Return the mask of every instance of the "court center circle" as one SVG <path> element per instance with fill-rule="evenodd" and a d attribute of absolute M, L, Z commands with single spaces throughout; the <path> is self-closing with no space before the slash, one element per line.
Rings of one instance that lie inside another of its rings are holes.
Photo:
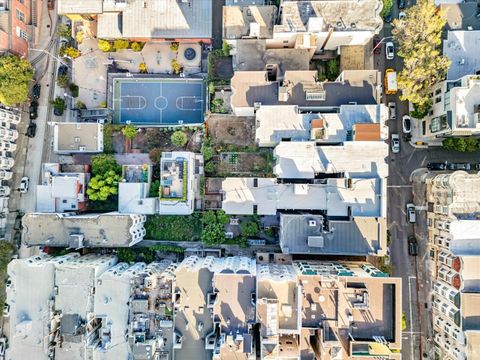
<path fill-rule="evenodd" d="M 168 101 L 165 97 L 161 96 L 157 96 L 159 97 L 155 98 L 154 105 L 158 110 L 165 110 L 168 106 Z"/>

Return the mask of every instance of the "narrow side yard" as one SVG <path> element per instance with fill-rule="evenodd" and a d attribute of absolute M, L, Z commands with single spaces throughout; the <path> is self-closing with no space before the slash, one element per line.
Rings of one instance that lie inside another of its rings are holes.
<path fill-rule="evenodd" d="M 145 239 L 157 240 L 180 241 L 197 241 L 201 240 L 202 228 L 202 217 L 201 213 L 195 213 L 189 216 L 169 216 L 155 215 L 147 216 L 147 220 L 145 224 L 146 233 Z"/>

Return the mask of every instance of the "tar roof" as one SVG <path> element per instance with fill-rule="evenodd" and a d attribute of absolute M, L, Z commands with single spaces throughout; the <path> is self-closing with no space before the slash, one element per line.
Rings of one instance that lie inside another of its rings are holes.
<path fill-rule="evenodd" d="M 280 214 L 280 232 L 279 237 L 281 247 L 283 252 L 292 254 L 357 255 L 368 255 L 376 252 L 385 246 L 385 236 L 383 235 L 386 229 L 386 224 L 385 219 L 372 217 L 355 218 L 349 221 L 328 221 L 328 225 L 329 231 L 325 231 L 323 227 L 326 221 L 321 215 L 304 215 Z"/>
<path fill-rule="evenodd" d="M 130 231 L 133 221 L 129 215 L 113 214 L 109 214 L 82 216 L 72 216 L 64 217 L 57 214 L 33 213 L 28 213 L 23 217 L 24 233 L 24 242 L 29 246 L 37 245 L 58 246 L 68 246 L 71 234 L 80 234 L 84 236 L 83 242 L 85 247 L 106 247 L 129 246 L 132 238 Z"/>

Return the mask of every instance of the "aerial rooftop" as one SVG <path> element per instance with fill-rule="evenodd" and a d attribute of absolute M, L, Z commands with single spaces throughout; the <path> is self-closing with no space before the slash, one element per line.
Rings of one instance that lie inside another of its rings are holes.
<path fill-rule="evenodd" d="M 64 122 L 62 123 L 54 123 L 54 151 L 58 153 L 88 153 L 103 152 L 103 125 L 95 123 L 68 123 Z"/>
<path fill-rule="evenodd" d="M 268 5 L 270 6 L 246 6 L 242 7 L 238 6 L 223 6 L 223 38 L 227 40 L 230 39 L 240 39 L 245 37 L 262 38 L 271 38 L 273 33 L 273 28 L 275 21 L 277 8 L 274 6 Z"/>

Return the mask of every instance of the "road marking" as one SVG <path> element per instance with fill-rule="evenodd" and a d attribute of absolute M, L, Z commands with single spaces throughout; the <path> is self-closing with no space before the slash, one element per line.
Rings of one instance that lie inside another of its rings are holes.
<path fill-rule="evenodd" d="M 413 329 L 412 322 L 413 316 L 412 305 L 412 301 L 411 282 L 411 278 L 416 279 L 416 277 L 414 276 L 410 276 L 408 277 L 409 289 L 409 301 L 410 325 L 410 331 L 414 330 Z M 412 338 L 410 342 L 411 352 L 412 359 L 415 359 L 414 353 L 413 344 L 414 339 Z"/>
<path fill-rule="evenodd" d="M 387 188 L 412 188 L 412 187 L 411 183 L 410 185 L 387 185 Z"/>

